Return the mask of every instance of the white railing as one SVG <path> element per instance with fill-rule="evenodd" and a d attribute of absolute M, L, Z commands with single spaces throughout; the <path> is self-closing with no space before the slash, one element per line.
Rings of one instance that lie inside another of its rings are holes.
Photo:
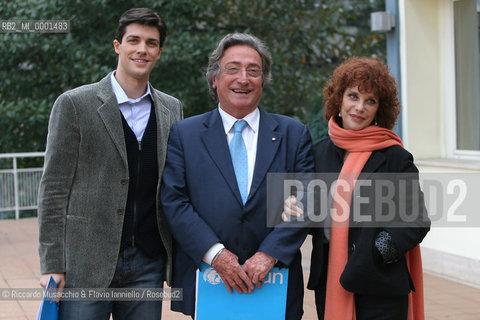
<path fill-rule="evenodd" d="M 24 210 L 37 210 L 37 197 L 38 189 L 43 168 L 18 168 L 18 158 L 44 158 L 44 152 L 34 152 L 32 153 L 22 153 L 0 154 L 0 160 L 2 161 L 2 166 L 0 169 L 0 220 L 5 212 L 15 212 L 15 219 L 20 219 L 20 212 Z M 11 166 L 7 165 L 8 168 L 4 168 L 8 160 L 1 160 L 2 159 L 12 159 Z"/>

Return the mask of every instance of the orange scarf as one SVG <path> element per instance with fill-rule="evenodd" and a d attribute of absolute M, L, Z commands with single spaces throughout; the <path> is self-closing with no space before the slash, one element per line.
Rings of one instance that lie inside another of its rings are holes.
<path fill-rule="evenodd" d="M 396 145 L 403 146 L 401 139 L 392 131 L 381 127 L 372 126 L 356 131 L 343 129 L 335 121 L 333 117 L 329 120 L 329 135 L 335 145 L 349 152 L 339 175 L 338 181 L 343 183 L 341 188 L 338 183 L 333 200 L 333 212 L 339 219 L 332 219 L 326 293 L 325 320 L 348 320 L 355 319 L 355 309 L 354 294 L 345 290 L 340 283 L 340 277 L 346 265 L 348 257 L 348 239 L 350 206 L 353 189 L 356 181 L 365 164 L 373 151 Z M 420 252 L 420 248 L 417 246 L 406 254 L 407 264 L 417 291 L 409 293 L 409 301 L 408 320 L 424 320 L 423 295 L 423 277 Z M 347 202 L 347 207 L 340 204 Z"/>

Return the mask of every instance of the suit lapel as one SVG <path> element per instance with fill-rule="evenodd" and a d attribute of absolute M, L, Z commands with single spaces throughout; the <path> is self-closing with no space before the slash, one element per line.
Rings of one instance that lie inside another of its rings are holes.
<path fill-rule="evenodd" d="M 225 133 L 222 121 L 217 108 L 206 115 L 204 122 L 205 129 L 200 134 L 201 139 L 207 151 L 220 172 L 240 204 L 243 204 L 239 190 L 236 182 L 236 178 Z"/>
<path fill-rule="evenodd" d="M 154 102 L 153 100 L 155 110 L 157 127 L 157 157 L 159 165 L 159 168 L 163 168 L 164 161 L 166 157 L 166 148 L 168 141 L 170 125 L 170 112 L 163 102 L 156 93 L 154 88 L 150 87 L 152 93 L 154 97 Z M 163 172 L 160 169 L 159 172 Z"/>
<path fill-rule="evenodd" d="M 254 196 L 260 185 L 265 178 L 268 171 L 277 153 L 279 147 L 282 142 L 282 134 L 277 131 L 278 123 L 267 113 L 260 109 L 260 120 L 258 136 L 256 157 L 254 173 L 249 195 L 249 199 Z"/>
<path fill-rule="evenodd" d="M 374 151 L 369 158 L 365 164 L 364 168 L 363 168 L 360 176 L 363 180 L 367 178 L 377 171 L 377 170 L 386 160 L 386 159 L 383 153 Z"/>
<path fill-rule="evenodd" d="M 96 110 L 104 123 L 107 131 L 121 156 L 126 167 L 128 167 L 126 148 L 121 115 L 116 98 L 111 85 L 110 73 L 99 82 L 99 90 L 97 96 L 103 104 Z"/>

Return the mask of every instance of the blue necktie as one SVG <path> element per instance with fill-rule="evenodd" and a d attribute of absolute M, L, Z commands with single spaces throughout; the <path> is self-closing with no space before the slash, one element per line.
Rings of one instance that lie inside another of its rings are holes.
<path fill-rule="evenodd" d="M 247 123 L 245 120 L 238 120 L 234 125 L 234 136 L 230 142 L 229 147 L 236 176 L 237 184 L 240 191 L 241 197 L 244 205 L 246 201 L 248 194 L 247 195 L 248 185 L 248 167 L 247 152 L 245 144 L 242 136 L 242 132 Z"/>

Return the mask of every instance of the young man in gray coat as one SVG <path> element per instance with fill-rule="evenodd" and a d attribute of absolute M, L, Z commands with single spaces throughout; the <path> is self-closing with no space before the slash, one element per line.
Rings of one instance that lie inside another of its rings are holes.
<path fill-rule="evenodd" d="M 148 82 L 150 74 L 160 56 L 166 35 L 166 25 L 157 13 L 145 8 L 127 10 L 120 18 L 113 45 L 118 57 L 117 69 L 98 82 L 65 92 L 55 102 L 50 117 L 44 171 L 39 190 L 39 251 L 41 263 L 41 285 L 45 287 L 51 275 L 61 288 L 162 288 L 164 279 L 170 285 L 172 269 L 172 239 L 159 204 L 159 191 L 166 153 L 166 145 L 171 125 L 182 118 L 182 106 L 179 100 L 155 89 Z M 60 301 L 59 319 L 109 319 L 111 313 L 114 319 L 161 319 L 161 301 Z"/>

